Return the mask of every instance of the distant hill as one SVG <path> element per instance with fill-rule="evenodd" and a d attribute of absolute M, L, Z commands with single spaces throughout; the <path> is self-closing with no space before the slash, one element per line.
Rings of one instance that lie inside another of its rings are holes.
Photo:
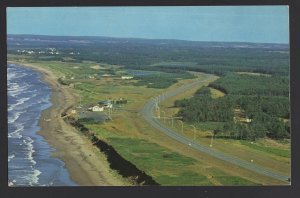
<path fill-rule="evenodd" d="M 124 44 L 128 43 L 133 44 L 144 44 L 160 46 L 168 45 L 175 46 L 180 47 L 178 46 L 185 47 L 198 47 L 221 48 L 255 48 L 278 49 L 287 50 L 290 46 L 287 44 L 281 44 L 259 43 L 237 42 L 218 42 L 196 41 L 190 41 L 170 39 L 151 39 L 129 38 L 120 38 L 97 36 L 58 36 L 36 35 L 18 35 L 8 34 L 7 41 L 11 44 L 18 42 L 23 44 L 35 42 L 41 43 L 54 43 L 58 44 L 60 43 L 83 44 L 99 44 L 103 43 L 112 44 Z"/>
<path fill-rule="evenodd" d="M 18 35 L 7 35 L 8 54 L 29 54 L 34 60 L 49 60 L 78 62 L 85 61 L 94 61 L 100 63 L 104 63 L 120 65 L 132 69 L 155 70 L 162 70 L 171 72 L 185 70 L 213 73 L 219 75 L 223 75 L 228 72 L 255 72 L 280 75 L 289 75 L 289 45 L 285 44 L 226 42 L 213 42 L 191 41 L 163 39 L 112 38 L 110 37 L 64 36 L 19 35 Z M 55 48 L 55 53 L 44 53 L 50 48 Z"/>

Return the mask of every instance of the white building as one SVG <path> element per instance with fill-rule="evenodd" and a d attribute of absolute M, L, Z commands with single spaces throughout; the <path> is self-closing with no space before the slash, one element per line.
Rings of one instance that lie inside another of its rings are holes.
<path fill-rule="evenodd" d="M 113 75 L 109 74 L 103 74 L 102 77 L 111 77 Z"/>
<path fill-rule="evenodd" d="M 127 79 L 133 79 L 133 76 L 121 76 L 121 79 L 124 79 L 122 80 Z"/>
<path fill-rule="evenodd" d="M 94 112 L 100 112 L 104 110 L 104 108 L 97 105 L 95 106 L 93 106 L 91 110 Z"/>
<path fill-rule="evenodd" d="M 246 118 L 246 122 L 248 123 L 252 122 L 252 119 Z"/>

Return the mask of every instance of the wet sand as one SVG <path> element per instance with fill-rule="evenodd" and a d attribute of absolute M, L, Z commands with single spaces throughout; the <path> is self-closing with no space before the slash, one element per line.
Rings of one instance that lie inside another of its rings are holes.
<path fill-rule="evenodd" d="M 68 124 L 60 117 L 61 113 L 71 106 L 78 104 L 79 96 L 75 95 L 73 90 L 67 86 L 62 86 L 58 83 L 57 78 L 53 72 L 44 68 L 29 64 L 24 63 L 8 62 L 13 63 L 23 66 L 29 67 L 41 73 L 45 82 L 51 87 L 52 91 L 51 101 L 52 105 L 51 107 L 43 111 L 39 123 L 41 130 L 39 134 L 44 137 L 46 141 L 57 150 L 53 152 L 53 156 L 62 160 L 69 172 L 71 179 L 79 185 L 82 186 L 119 186 L 130 185 L 119 175 L 115 171 L 111 170 L 104 154 L 99 151 L 85 136 Z"/>

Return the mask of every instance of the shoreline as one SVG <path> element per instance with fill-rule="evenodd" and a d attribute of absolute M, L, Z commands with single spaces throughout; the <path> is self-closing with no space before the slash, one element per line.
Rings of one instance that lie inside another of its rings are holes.
<path fill-rule="evenodd" d="M 129 186 L 130 184 L 115 171 L 114 171 L 109 168 L 109 164 L 104 154 L 92 145 L 86 137 L 63 120 L 60 115 L 63 112 L 70 107 L 75 105 L 79 100 L 79 96 L 77 96 L 71 88 L 58 84 L 57 77 L 52 71 L 31 64 L 14 62 L 15 61 L 8 61 L 7 64 L 11 63 L 30 68 L 40 73 L 43 81 L 51 88 L 51 95 L 50 102 L 53 104 L 48 108 L 42 111 L 38 126 L 39 125 L 41 129 L 37 134 L 41 135 L 55 150 L 51 155 L 60 159 L 63 161 L 71 179 L 80 186 Z"/>

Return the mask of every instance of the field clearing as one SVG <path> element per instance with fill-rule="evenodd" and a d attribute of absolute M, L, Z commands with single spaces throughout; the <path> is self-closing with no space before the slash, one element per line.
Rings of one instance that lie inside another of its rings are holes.
<path fill-rule="evenodd" d="M 33 61 L 35 62 L 30 62 L 30 64 L 40 66 L 41 65 L 46 68 L 50 69 L 52 71 L 59 77 L 66 75 L 73 75 L 75 76 L 81 74 L 84 70 L 86 75 L 88 75 L 89 71 L 89 70 L 86 69 L 90 66 L 90 64 L 74 63 L 64 62 L 62 65 L 62 62 L 58 61 L 44 61 L 46 62 L 40 61 Z"/>
<path fill-rule="evenodd" d="M 269 74 L 260 73 L 248 72 L 235 72 L 238 74 L 243 74 L 255 76 L 260 76 L 271 77 L 271 75 Z"/>
<path fill-rule="evenodd" d="M 150 65 L 151 66 L 163 66 L 161 67 L 166 66 L 180 67 L 185 66 L 195 66 L 198 64 L 195 62 L 178 62 L 166 61 L 164 62 L 160 62 Z"/>
<path fill-rule="evenodd" d="M 98 65 L 93 65 L 95 66 L 91 66 L 89 67 L 96 70 L 103 69 L 107 69 L 105 67 Z"/>
<path fill-rule="evenodd" d="M 193 97 L 194 93 L 200 88 L 204 86 L 206 86 L 211 82 L 219 78 L 216 76 L 211 75 L 207 74 L 193 72 L 194 75 L 201 79 L 202 78 L 208 78 L 208 80 L 206 80 L 200 85 L 194 87 L 183 93 L 182 93 L 170 98 L 167 100 L 160 103 L 160 107 L 166 111 L 167 115 L 173 115 L 170 113 L 175 111 L 172 109 L 176 109 L 178 108 L 174 108 L 174 102 L 177 100 L 187 99 Z M 190 83 L 191 83 L 197 80 L 198 79 L 184 79 L 186 80 L 182 80 L 166 89 L 166 91 L 170 90 L 175 89 L 185 84 Z"/>
<path fill-rule="evenodd" d="M 214 99 L 225 96 L 226 95 L 222 92 L 218 90 L 213 88 L 209 88 L 211 92 L 211 97 Z"/>

